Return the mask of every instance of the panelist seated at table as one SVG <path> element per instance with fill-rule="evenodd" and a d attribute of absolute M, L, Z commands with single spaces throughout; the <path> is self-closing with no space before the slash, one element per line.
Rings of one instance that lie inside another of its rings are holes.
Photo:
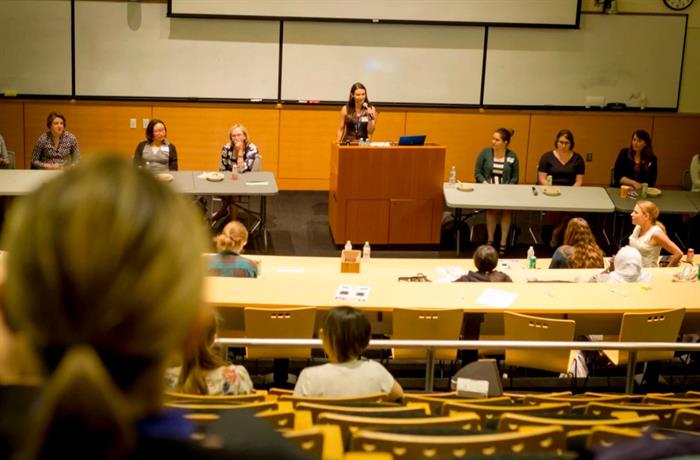
<path fill-rule="evenodd" d="M 248 232 L 244 225 L 238 221 L 231 221 L 224 228 L 221 234 L 214 238 L 218 253 L 212 256 L 209 263 L 209 274 L 212 276 L 256 278 L 258 274 L 256 262 L 241 256 L 248 239 Z"/>
<path fill-rule="evenodd" d="M 678 246 L 670 239 L 666 233 L 665 228 L 661 222 L 657 220 L 660 213 L 659 209 L 652 201 L 640 200 L 636 204 L 631 214 L 631 219 L 635 227 L 629 238 L 629 245 L 637 249 L 640 253 L 642 258 L 643 267 L 657 267 L 660 254 L 662 248 L 669 252 L 671 256 L 668 266 L 674 267 L 678 265 L 682 257 L 682 252 Z"/>
<path fill-rule="evenodd" d="M 393 377 L 380 363 L 360 357 L 363 351 L 367 348 L 371 334 L 370 323 L 362 311 L 351 307 L 343 306 L 334 308 L 328 313 L 321 332 L 324 350 L 330 360 L 327 364 L 305 368 L 300 374 L 294 390 L 294 396 L 315 397 L 350 397 L 381 393 L 385 393 L 387 400 L 393 401 L 402 398 L 403 390 Z"/>
<path fill-rule="evenodd" d="M 181 366 L 168 368 L 166 372 L 166 386 L 168 390 L 189 394 L 204 395 L 230 395 L 249 394 L 253 392 L 253 383 L 247 371 L 243 366 L 231 364 L 222 358 L 213 348 L 217 333 L 217 324 L 219 320 L 214 311 L 205 311 L 203 320 L 205 329 L 197 341 L 197 345 L 191 349 L 185 350 Z"/>
<path fill-rule="evenodd" d="M 614 167 L 614 186 L 617 187 L 624 185 L 630 186 L 637 190 L 641 189 L 645 183 L 652 187 L 656 184 L 657 176 L 657 158 L 653 152 L 651 137 L 647 131 L 643 130 L 635 130 L 632 136 L 630 147 L 621 150 L 616 160 Z"/>
<path fill-rule="evenodd" d="M 473 258 L 477 271 L 475 272 L 470 270 L 468 273 L 455 280 L 455 282 L 512 282 L 512 279 L 506 274 L 495 270 L 498 264 L 498 255 L 495 249 L 489 245 L 481 245 L 476 250 Z"/>
<path fill-rule="evenodd" d="M 514 134 L 514 130 L 499 128 L 493 133 L 491 142 L 492 146 L 483 149 L 478 155 L 475 166 L 475 177 L 477 183 L 492 184 L 517 184 L 519 180 L 519 162 L 516 153 L 509 149 L 511 139 Z M 499 213 L 501 214 L 500 224 L 501 228 L 499 251 L 499 256 L 504 256 L 507 248 L 508 235 L 511 223 L 511 210 L 486 210 L 487 238 L 487 244 L 494 245 L 495 231 Z"/>
<path fill-rule="evenodd" d="M 135 150 L 133 161 L 136 166 L 150 171 L 155 173 L 159 173 L 178 170 L 178 160 L 176 147 L 167 138 L 167 129 L 165 123 L 159 119 L 152 119 L 148 124 L 146 130 L 146 140 L 138 144 Z"/>
<path fill-rule="evenodd" d="M 237 173 L 243 173 L 250 172 L 259 167 L 260 161 L 260 154 L 256 145 L 250 141 L 248 131 L 244 125 L 236 123 L 229 129 L 228 136 L 228 142 L 222 146 L 219 171 L 232 171 L 235 165 Z"/>
<path fill-rule="evenodd" d="M 650 283 L 652 278 L 650 273 L 643 271 L 642 258 L 638 250 L 630 246 L 625 246 L 619 250 L 615 256 L 611 258 L 610 265 L 604 272 L 595 275 L 588 281 L 602 283 Z"/>
<path fill-rule="evenodd" d="M 573 151 L 575 144 L 573 133 L 567 129 L 562 129 L 557 133 L 554 143 L 555 150 L 546 152 L 541 156 L 538 166 L 538 184 L 547 186 L 548 176 L 551 176 L 552 185 L 569 186 L 582 186 L 585 170 L 585 163 L 581 155 Z M 553 228 L 550 246 L 556 248 L 560 236 L 572 215 L 568 213 L 550 212 L 549 216 Z"/>
<path fill-rule="evenodd" d="M 63 114 L 54 111 L 48 114 L 46 126 L 49 129 L 38 138 L 33 148 L 31 169 L 61 169 L 64 167 L 78 162 L 80 158 L 78 143 L 76 137 L 71 133 L 65 130 L 66 126 L 66 119 Z"/>
<path fill-rule="evenodd" d="M 340 122 L 337 133 L 336 143 L 341 144 L 356 144 L 361 140 L 369 140 L 375 130 L 377 113 L 375 107 L 370 103 L 365 86 L 359 82 L 355 82 L 351 88 L 348 103 L 341 108 L 340 117 Z"/>
<path fill-rule="evenodd" d="M 579 217 L 571 219 L 567 225 L 564 237 L 564 244 L 556 249 L 552 257 L 549 268 L 604 268 L 604 253 L 597 244 L 594 236 L 586 220 Z"/>
<path fill-rule="evenodd" d="M 236 123 L 228 130 L 228 142 L 222 146 L 219 169 L 223 172 L 233 172 L 235 167 L 236 174 L 241 174 L 260 170 L 262 158 L 256 145 L 250 141 L 250 139 L 247 128 L 240 123 Z M 237 214 L 234 204 L 234 197 L 227 196 L 221 198 L 222 204 L 218 211 L 213 214 L 212 221 L 215 222 L 223 218 L 230 219 L 235 219 Z"/>

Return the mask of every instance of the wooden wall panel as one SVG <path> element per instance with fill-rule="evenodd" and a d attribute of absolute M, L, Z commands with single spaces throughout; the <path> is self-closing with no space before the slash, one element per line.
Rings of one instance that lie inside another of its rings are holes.
<path fill-rule="evenodd" d="M 153 108 L 154 118 L 162 119 L 166 124 L 170 140 L 176 145 L 180 159 L 179 168 L 185 170 L 218 170 L 222 146 L 228 142 L 228 130 L 233 124 L 240 123 L 248 129 L 249 138 L 258 148 L 263 158 L 263 170 L 277 174 L 278 156 L 278 141 L 279 111 L 273 106 L 248 108 L 241 106 L 232 107 L 183 105 L 160 105 Z"/>
<path fill-rule="evenodd" d="M 528 183 L 536 183 L 536 169 L 542 154 L 547 151 L 553 150 L 555 137 L 558 131 L 563 128 L 570 129 L 574 135 L 575 145 L 574 150 L 582 155 L 585 159 L 588 152 L 592 153 L 593 160 L 586 163 L 586 172 L 584 178 L 584 185 L 608 185 L 610 171 L 621 148 L 629 146 L 632 132 L 637 129 L 645 129 L 651 133 L 653 125 L 653 117 L 645 114 L 612 113 L 558 114 L 532 114 L 531 119 L 531 127 L 526 168 L 527 178 Z"/>
<path fill-rule="evenodd" d="M 659 116 L 655 118 L 652 136 L 654 150 L 659 160 L 659 172 L 657 182 L 660 187 L 671 185 L 676 186 L 680 184 L 683 171 L 689 169 L 693 155 L 700 153 L 700 146 L 698 146 L 697 137 L 700 132 L 700 116 L 688 117 L 676 115 L 672 116 Z"/>
<path fill-rule="evenodd" d="M 405 128 L 406 122 L 406 112 L 402 110 L 401 111 L 388 109 L 384 111 L 378 108 L 379 113 L 377 119 L 376 129 L 372 137 L 372 141 L 382 141 L 397 142 L 399 137 L 406 134 Z"/>
<path fill-rule="evenodd" d="M 46 118 L 51 111 L 61 112 L 66 118 L 66 129 L 74 134 L 78 140 L 81 156 L 86 157 L 99 152 L 115 152 L 127 157 L 132 157 L 137 144 L 145 138 L 144 130 L 140 128 L 142 118 L 151 118 L 151 110 L 150 105 L 140 104 L 94 103 L 84 102 L 79 104 L 62 102 L 27 102 L 25 106 L 25 167 L 30 167 L 32 150 L 36 140 L 46 129 Z M 137 128 L 131 129 L 129 123 L 130 118 L 137 118 Z"/>
<path fill-rule="evenodd" d="M 496 129 L 503 127 L 515 130 L 515 135 L 512 140 L 511 147 L 518 155 L 520 160 L 522 170 L 528 139 L 529 114 L 512 112 L 497 113 L 457 112 L 434 112 L 426 111 L 407 112 L 406 132 L 413 134 L 427 134 L 427 142 L 443 145 L 447 148 L 445 163 L 445 181 L 452 166 L 456 166 L 458 179 L 467 182 L 475 181 L 474 172 L 476 159 L 480 150 L 491 145 L 491 136 Z"/>
<path fill-rule="evenodd" d="M 24 151 L 23 116 L 23 103 L 19 101 L 2 101 L 0 104 L 0 135 L 2 135 L 8 150 L 14 151 L 16 155 L 16 162 L 17 168 L 24 164 L 24 159 L 25 155 Z"/>
<path fill-rule="evenodd" d="M 331 144 L 335 142 L 339 120 L 339 108 L 314 108 L 286 109 L 281 111 L 280 118 L 279 159 L 278 177 L 282 179 L 306 179 L 319 180 L 326 183 L 324 189 L 328 189 L 328 180 L 330 172 L 330 152 Z"/>
<path fill-rule="evenodd" d="M 252 141 L 258 145 L 264 158 L 263 168 L 274 173 L 282 190 L 328 190 L 330 146 L 335 139 L 339 120 L 339 107 L 313 106 L 268 106 L 237 104 L 162 104 L 98 101 L 2 100 L 0 104 L 0 131 L 9 147 L 17 152 L 18 167 L 29 167 L 33 145 L 38 136 L 46 130 L 45 124 L 48 113 L 53 110 L 62 111 L 67 118 L 68 129 L 78 137 L 81 152 L 85 157 L 104 150 L 117 151 L 130 158 L 138 142 L 146 138 L 141 119 L 155 117 L 163 118 L 169 128 L 169 136 L 178 148 L 181 169 L 217 169 L 221 146 L 225 143 L 228 128 L 237 121 L 247 126 Z M 636 129 L 646 129 L 652 133 L 654 149 L 659 157 L 659 187 L 664 188 L 680 188 L 682 170 L 688 169 L 691 157 L 699 151 L 695 138 L 700 129 L 700 115 L 639 113 L 488 111 L 437 109 L 380 109 L 379 122 L 373 140 L 395 141 L 403 134 L 426 134 L 429 142 L 446 145 L 445 179 L 451 166 L 456 165 L 460 181 L 473 181 L 474 164 L 478 152 L 489 145 L 493 131 L 500 127 L 512 128 L 516 131 L 511 147 L 519 156 L 521 164 L 521 182 L 534 183 L 536 166 L 542 153 L 553 148 L 554 137 L 559 128 L 567 127 L 575 133 L 577 151 L 582 154 L 593 152 L 593 161 L 586 164 L 587 170 L 585 181 L 586 185 L 607 185 L 610 170 L 620 149 L 629 145 L 631 133 Z M 129 118 L 137 118 L 137 129 L 129 128 Z"/>

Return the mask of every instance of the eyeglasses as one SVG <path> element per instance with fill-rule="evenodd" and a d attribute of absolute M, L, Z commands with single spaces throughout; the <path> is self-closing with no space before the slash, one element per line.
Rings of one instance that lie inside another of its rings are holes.
<path fill-rule="evenodd" d="M 557 143 L 560 145 L 570 145 L 570 142 L 568 141 L 558 141 Z"/>

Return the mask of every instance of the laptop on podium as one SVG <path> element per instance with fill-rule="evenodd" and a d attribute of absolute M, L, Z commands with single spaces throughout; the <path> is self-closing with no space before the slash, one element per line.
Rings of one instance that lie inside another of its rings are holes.
<path fill-rule="evenodd" d="M 421 146 L 425 145 L 426 135 L 408 135 L 406 136 L 400 136 L 398 143 L 399 146 Z"/>

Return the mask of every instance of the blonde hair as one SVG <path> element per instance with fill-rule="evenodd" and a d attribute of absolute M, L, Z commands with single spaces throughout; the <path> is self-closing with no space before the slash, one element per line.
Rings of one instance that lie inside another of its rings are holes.
<path fill-rule="evenodd" d="M 200 309 L 205 265 L 201 257 L 206 241 L 205 231 L 190 204 L 148 173 L 134 168 L 127 160 L 109 155 L 99 155 L 71 168 L 24 199 L 16 201 L 6 223 L 3 246 L 10 249 L 7 259 L 6 302 L 7 321 L 12 328 L 26 334 L 49 375 L 45 390 L 45 399 L 31 428 L 24 454 L 30 459 L 72 456 L 78 444 L 87 458 L 118 458 L 134 446 L 136 438 L 134 422 L 159 408 L 163 389 L 163 372 L 167 359 L 173 350 L 181 349 Z M 184 245 L 182 235 L 188 235 Z"/>
<path fill-rule="evenodd" d="M 243 134 L 245 138 L 244 143 L 244 148 L 247 148 L 250 143 L 250 141 L 248 131 L 246 127 L 243 124 L 237 123 L 230 127 L 230 128 L 228 132 L 228 141 L 232 148 L 233 146 L 231 138 L 231 137 L 235 129 L 240 129 Z"/>
<path fill-rule="evenodd" d="M 573 253 L 569 261 L 569 268 L 600 268 L 604 267 L 604 253 L 597 244 L 588 224 L 585 219 L 577 217 L 570 220 L 567 225 L 564 237 L 564 243 L 573 247 Z"/>
<path fill-rule="evenodd" d="M 240 252 L 246 244 L 248 239 L 248 231 L 242 223 L 238 221 L 230 221 L 224 228 L 221 234 L 217 235 L 214 240 L 218 252 L 231 251 Z"/>
<path fill-rule="evenodd" d="M 661 228 L 666 234 L 665 226 L 661 222 L 657 220 L 660 214 L 660 210 L 658 208 L 655 203 L 647 200 L 639 200 L 636 204 L 644 214 L 648 215 L 651 219 L 652 225 L 656 225 Z"/>
<path fill-rule="evenodd" d="M 178 380 L 178 389 L 184 393 L 205 395 L 209 394 L 205 376 L 211 371 L 229 363 L 214 352 L 213 347 L 217 332 L 218 318 L 216 314 L 213 310 L 208 310 L 204 319 L 205 323 L 205 330 L 198 338 L 196 346 L 192 349 L 185 352 L 180 374 Z"/>

